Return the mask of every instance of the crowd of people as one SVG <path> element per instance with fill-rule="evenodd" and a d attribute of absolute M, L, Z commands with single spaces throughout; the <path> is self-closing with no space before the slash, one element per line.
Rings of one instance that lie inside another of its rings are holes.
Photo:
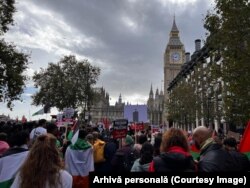
<path fill-rule="evenodd" d="M 188 136 L 183 130 L 175 128 L 171 128 L 165 132 L 154 135 L 153 143 L 149 139 L 147 133 L 142 130 L 138 136 L 131 132 L 121 139 L 114 139 L 108 129 L 100 132 L 97 127 L 71 126 L 64 130 L 60 130 L 54 123 L 50 123 L 42 119 L 38 123 L 33 122 L 22 124 L 12 124 L 0 123 L 0 187 L 8 187 L 19 188 L 35 187 L 39 188 L 50 187 L 60 187 L 65 188 L 76 187 L 89 187 L 89 172 L 110 172 L 114 173 L 133 172 L 211 172 L 250 171 L 250 163 L 247 157 L 243 154 L 237 151 L 237 143 L 235 139 L 230 137 L 223 140 L 219 140 L 212 137 L 212 131 L 206 127 L 202 126 L 196 128 Z M 190 150 L 193 143 L 199 152 L 199 156 L 197 159 L 192 156 Z"/>

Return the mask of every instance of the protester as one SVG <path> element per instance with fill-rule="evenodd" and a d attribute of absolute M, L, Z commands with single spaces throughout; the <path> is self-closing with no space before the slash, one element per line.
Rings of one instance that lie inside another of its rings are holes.
<path fill-rule="evenodd" d="M 69 146 L 66 151 L 65 156 L 65 165 L 66 169 L 73 177 L 73 188 L 88 188 L 89 186 L 89 172 L 93 172 L 94 170 L 94 166 L 93 149 L 91 145 L 86 139 L 87 132 L 85 130 L 81 129 L 79 131 L 79 135 L 77 141 Z"/>
<path fill-rule="evenodd" d="M 111 163 L 113 167 L 112 167 L 114 172 L 130 172 L 135 160 L 138 158 L 139 158 L 139 152 L 138 154 L 134 148 L 133 149 L 134 142 L 133 138 L 129 135 L 126 135 L 126 138 L 123 138 L 122 141 L 122 147 L 116 151 Z"/>
<path fill-rule="evenodd" d="M 140 151 L 140 158 L 136 159 L 132 167 L 131 172 L 148 172 L 149 170 L 149 166 L 153 159 L 154 148 L 153 147 L 151 143 L 147 142 L 145 142 L 142 146 L 141 150 Z"/>
<path fill-rule="evenodd" d="M 140 134 L 142 135 L 136 135 L 135 138 L 137 141 L 134 145 L 134 149 L 139 153 L 140 153 L 140 151 L 142 147 L 142 146 L 146 141 L 147 143 L 147 136 L 144 134 Z"/>
<path fill-rule="evenodd" d="M 237 169 L 234 170 L 236 171 L 249 171 L 250 169 L 250 163 L 246 155 L 242 153 L 238 152 L 237 147 L 237 142 L 235 138 L 231 137 L 230 138 L 226 138 L 223 143 L 225 148 L 231 155 L 235 160 L 237 164 Z"/>
<path fill-rule="evenodd" d="M 59 138 L 58 135 L 59 133 L 57 125 L 56 125 L 53 123 L 49 123 L 46 125 L 47 133 L 49 133 L 55 136 L 56 138 L 56 145 L 59 149 L 60 148 L 62 147 L 62 143 L 61 142 L 58 138 Z"/>
<path fill-rule="evenodd" d="M 103 172 L 112 172 L 112 160 L 119 146 L 119 144 L 116 139 L 113 138 L 111 134 L 110 137 L 111 138 L 106 138 L 105 141 L 106 142 L 104 150 L 104 154 L 105 160 L 104 164 L 102 168 Z"/>
<path fill-rule="evenodd" d="M 11 185 L 20 167 L 23 163 L 27 157 L 28 153 L 28 148 L 29 136 L 28 132 L 24 131 L 19 131 L 21 132 L 15 132 L 10 138 L 10 142 L 11 148 L 5 151 L 0 159 L 0 187 L 3 188 L 9 188 Z"/>
<path fill-rule="evenodd" d="M 152 163 L 150 164 L 149 171 L 152 172 L 158 172 L 179 171 L 187 171 L 192 172 L 196 170 L 195 164 L 192 157 L 189 152 L 189 148 L 186 137 L 180 129 L 171 128 L 171 129 L 164 133 L 162 139 L 161 146 L 160 151 L 161 149 L 161 154 L 153 159 Z"/>
<path fill-rule="evenodd" d="M 93 147 L 94 144 L 94 138 L 93 134 L 89 133 L 88 135 L 87 133 L 86 139 Z"/>
<path fill-rule="evenodd" d="M 200 159 L 198 163 L 198 170 L 204 172 L 220 172 L 233 171 L 237 171 L 238 166 L 237 168 L 236 162 L 230 154 L 225 150 L 223 148 L 221 144 L 216 143 L 212 137 L 211 131 L 206 127 L 204 126 L 198 126 L 193 132 L 193 139 L 197 148 L 200 149 Z"/>
<path fill-rule="evenodd" d="M 156 156 L 160 155 L 160 148 L 162 140 L 162 133 L 158 133 L 155 135 L 153 147 L 154 147 L 154 156 Z"/>
<path fill-rule="evenodd" d="M 11 187 L 14 188 L 25 188 L 33 186 L 37 188 L 54 187 L 68 188 L 72 186 L 72 177 L 67 171 L 63 170 L 62 162 L 60 158 L 58 150 L 56 146 L 56 138 L 50 134 L 42 135 L 37 138 L 32 147 L 27 158 L 21 168 L 14 182 Z"/>
<path fill-rule="evenodd" d="M 0 158 L 4 152 L 8 149 L 9 149 L 9 144 L 7 142 L 7 134 L 2 132 L 0 134 Z"/>
<path fill-rule="evenodd" d="M 31 141 L 30 145 L 32 145 L 37 137 L 39 136 L 47 133 L 46 126 L 46 122 L 48 122 L 44 119 L 42 119 L 38 121 L 38 123 L 37 127 L 34 128 L 30 133 L 30 143 Z"/>
<path fill-rule="evenodd" d="M 94 140 L 93 148 L 94 156 L 94 160 L 95 172 L 103 172 L 104 170 L 104 165 L 106 160 L 104 155 L 104 151 L 105 145 L 106 144 L 101 138 L 101 136 L 99 132 L 95 131 L 91 134 L 93 134 Z"/>

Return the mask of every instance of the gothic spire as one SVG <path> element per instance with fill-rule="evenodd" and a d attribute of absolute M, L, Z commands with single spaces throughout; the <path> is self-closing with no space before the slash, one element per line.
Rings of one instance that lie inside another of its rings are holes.
<path fill-rule="evenodd" d="M 120 105 L 122 102 L 122 97 L 120 92 L 119 99 L 118 103 L 119 102 Z"/>
<path fill-rule="evenodd" d="M 176 24 L 175 20 L 175 16 L 174 15 L 173 23 L 172 27 L 171 32 L 179 32 L 179 31 Z"/>
<path fill-rule="evenodd" d="M 152 84 L 151 82 L 151 87 L 149 95 L 150 98 L 153 98 L 153 89 Z"/>

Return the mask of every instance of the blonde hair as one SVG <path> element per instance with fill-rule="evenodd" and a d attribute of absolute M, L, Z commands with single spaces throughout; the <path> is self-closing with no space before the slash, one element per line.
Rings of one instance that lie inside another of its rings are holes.
<path fill-rule="evenodd" d="M 62 168 L 62 162 L 57 149 L 56 144 L 56 138 L 50 134 L 45 134 L 47 135 L 42 135 L 36 138 L 36 140 L 32 146 L 30 150 L 27 158 L 20 170 L 20 174 L 21 182 L 20 187 L 23 188 L 35 187 L 38 188 L 43 188 L 47 185 L 50 187 L 57 187 L 58 183 L 60 184 L 60 176 L 59 172 Z"/>

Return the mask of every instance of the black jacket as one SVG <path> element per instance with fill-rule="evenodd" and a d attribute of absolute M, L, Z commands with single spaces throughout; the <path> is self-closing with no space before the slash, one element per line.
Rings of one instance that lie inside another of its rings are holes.
<path fill-rule="evenodd" d="M 168 172 L 173 171 L 177 172 L 186 171 L 192 172 L 196 171 L 196 169 L 194 161 L 191 155 L 185 155 L 181 153 L 173 152 L 165 152 L 167 153 L 162 153 L 158 156 L 153 159 L 154 171 L 157 172 Z"/>
<path fill-rule="evenodd" d="M 230 155 L 230 153 L 222 148 L 222 145 L 215 143 L 210 143 L 210 144 L 205 147 L 205 148 L 201 150 L 199 163 L 198 164 L 198 171 L 207 172 L 219 172 L 236 171 L 238 167 L 237 166 L 235 159 Z"/>
<path fill-rule="evenodd" d="M 238 152 L 234 150 L 233 151 L 229 151 L 230 155 L 233 157 L 237 164 L 237 166 L 238 168 L 234 170 L 237 171 L 245 171 L 245 172 L 250 170 L 250 163 L 246 155 L 242 153 Z"/>

